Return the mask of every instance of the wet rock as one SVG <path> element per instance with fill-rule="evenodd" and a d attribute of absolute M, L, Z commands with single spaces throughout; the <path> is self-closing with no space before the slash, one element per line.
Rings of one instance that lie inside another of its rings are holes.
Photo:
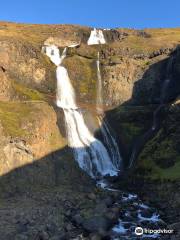
<path fill-rule="evenodd" d="M 174 223 L 168 226 L 169 229 L 180 230 L 180 222 L 175 222 L 177 223 Z"/>
<path fill-rule="evenodd" d="M 132 211 L 134 212 L 131 212 L 131 217 L 133 218 L 137 218 L 138 214 L 136 211 Z"/>
<path fill-rule="evenodd" d="M 103 200 L 103 201 L 106 205 L 108 207 L 113 206 L 111 205 L 115 202 L 114 201 L 113 197 L 110 196 Z"/>
<path fill-rule="evenodd" d="M 83 223 L 83 219 L 81 215 L 79 214 L 77 214 L 72 217 L 72 221 L 77 225 L 79 226 L 80 225 Z"/>
<path fill-rule="evenodd" d="M 119 214 L 121 210 L 121 208 L 117 206 L 115 206 L 111 208 L 111 211 L 114 213 Z"/>
<path fill-rule="evenodd" d="M 111 212 L 107 212 L 105 215 L 109 220 L 115 224 L 117 223 L 119 215 L 120 214 L 116 213 L 109 211 Z"/>
<path fill-rule="evenodd" d="M 84 229 L 89 232 L 97 232 L 101 233 L 100 232 L 109 230 L 113 225 L 113 222 L 106 217 L 100 216 L 95 216 L 93 217 L 92 217 L 84 221 L 83 224 L 82 223 Z"/>
<path fill-rule="evenodd" d="M 158 225 L 161 227 L 167 227 L 167 223 L 165 223 L 161 218 L 158 222 Z"/>
<path fill-rule="evenodd" d="M 141 216 L 145 218 L 149 218 L 152 217 L 152 212 L 148 209 L 149 210 L 144 210 L 140 212 Z"/>

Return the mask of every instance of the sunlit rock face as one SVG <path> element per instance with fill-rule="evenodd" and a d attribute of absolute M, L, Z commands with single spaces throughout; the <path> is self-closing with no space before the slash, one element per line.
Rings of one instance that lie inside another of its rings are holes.
<path fill-rule="evenodd" d="M 7 76 L 6 71 L 3 67 L 0 67 L 0 82 L 1 80 L 0 85 L 1 83 L 0 92 L 0 101 L 7 101 L 13 99 L 14 92 L 12 87 L 11 84 L 11 79 Z"/>
<path fill-rule="evenodd" d="M 45 156 L 51 152 L 64 147 L 67 141 L 62 137 L 56 124 L 57 119 L 56 115 L 54 111 L 47 103 L 43 102 L 28 102 L 24 103 L 20 102 L 0 102 L 0 132 L 1 136 L 0 147 L 0 175 L 7 173 L 16 168 L 21 167 L 27 164 L 32 163 L 37 160 Z"/>
<path fill-rule="evenodd" d="M 81 39 L 79 38 L 75 38 L 71 40 L 72 39 L 66 39 L 55 37 L 49 37 L 44 43 L 44 45 L 50 45 L 48 46 L 52 45 L 50 46 L 55 45 L 60 47 L 64 47 L 63 48 L 68 46 L 71 47 L 79 46 L 81 42 Z"/>

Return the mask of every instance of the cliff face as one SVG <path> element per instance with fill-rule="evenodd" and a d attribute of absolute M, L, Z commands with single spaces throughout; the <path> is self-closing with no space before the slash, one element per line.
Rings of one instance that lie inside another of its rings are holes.
<path fill-rule="evenodd" d="M 53 65 L 49 62 L 48 58 L 41 53 L 41 49 L 44 43 L 54 43 L 63 48 L 68 45 L 76 44 L 80 44 L 78 48 L 68 50 L 68 57 L 65 63 L 69 68 L 71 79 L 76 89 L 80 101 L 87 101 L 93 103 L 95 94 L 96 70 L 97 51 L 100 51 L 101 67 L 104 85 L 104 103 L 110 107 L 114 107 L 131 99 L 135 83 L 145 78 L 143 86 L 139 86 L 137 90 L 141 93 L 141 102 L 148 102 L 145 96 L 149 95 L 153 88 L 158 88 L 158 77 L 159 72 L 155 63 L 159 62 L 167 58 L 170 53 L 176 48 L 180 34 L 180 29 L 161 29 L 138 31 L 125 29 L 105 30 L 104 35 L 108 43 L 100 46 L 89 46 L 86 44 L 90 33 L 90 28 L 68 25 L 28 25 L 8 23 L 1 23 L 0 36 L 0 64 L 1 68 L 10 79 L 12 85 L 17 83 L 47 93 L 55 94 L 54 69 Z M 149 68 L 150 72 L 144 76 Z"/>
<path fill-rule="evenodd" d="M 91 28 L 69 25 L 28 25 L 0 22 L 0 77 L 1 81 L 0 92 L 1 105 L 3 109 L 9 108 L 5 113 L 2 111 L 1 117 L 3 117 L 1 127 L 5 133 L 9 129 L 11 129 L 6 138 L 13 138 L 12 143 L 12 148 L 16 147 L 13 139 L 17 138 L 21 145 L 23 140 L 30 148 L 29 152 L 35 155 L 27 155 L 27 163 L 33 159 L 41 157 L 55 150 L 50 147 L 52 141 L 57 141 L 57 149 L 64 147 L 64 141 L 60 135 L 56 122 L 55 113 L 53 108 L 48 107 L 46 102 L 52 103 L 51 99 L 55 99 L 56 84 L 55 81 L 55 68 L 49 60 L 42 52 L 42 46 L 45 44 L 55 44 L 59 46 L 61 50 L 68 45 L 76 44 L 77 48 L 69 48 L 64 63 L 68 70 L 69 74 L 77 95 L 78 104 L 88 109 L 93 109 L 96 99 L 97 70 L 96 65 L 97 57 L 97 53 L 100 52 L 101 71 L 103 82 L 103 90 L 104 106 L 108 109 L 115 109 L 116 114 L 113 118 L 112 126 L 115 125 L 120 137 L 126 146 L 130 146 L 135 137 L 144 132 L 151 124 L 152 108 L 148 105 L 158 104 L 163 81 L 165 77 L 165 71 L 168 60 L 178 46 L 180 34 L 180 29 L 147 29 L 143 31 L 126 29 L 104 30 L 104 34 L 107 44 L 101 45 L 88 46 L 87 41 L 89 37 Z M 177 81 L 169 92 L 169 100 L 173 100 L 178 95 L 179 91 L 178 79 L 180 74 L 179 62 L 179 54 L 175 61 L 173 76 Z M 63 133 L 63 117 L 62 113 L 58 113 L 58 125 Z M 138 110 L 136 106 L 141 105 L 142 117 L 136 118 Z M 127 107 L 132 105 L 134 106 L 131 110 L 131 115 L 125 114 Z M 20 136 L 12 135 L 19 130 L 14 131 L 13 126 L 20 129 Z M 28 101 L 42 101 L 42 103 L 37 102 L 24 104 L 23 100 Z M 149 118 L 144 128 L 142 119 Z M 24 115 L 30 110 L 29 117 L 24 119 Z M 11 168 L 16 167 L 22 164 L 18 163 Z M 2 170 L 2 174 L 8 171 L 9 170 Z M 32 135 L 32 136 L 27 139 L 26 135 Z M 25 127 L 27 134 L 23 133 Z M 11 101 L 10 105 L 5 101 Z M 32 125 L 35 128 L 28 128 Z M 38 115 L 38 120 L 34 121 Z M 21 161 L 26 163 L 26 159 Z M 49 133 L 50 128 L 53 132 Z M 25 113 L 18 111 L 23 111 L 24 108 Z M 11 119 L 14 119 L 13 124 Z M 6 149 L 10 148 L 11 144 Z"/>

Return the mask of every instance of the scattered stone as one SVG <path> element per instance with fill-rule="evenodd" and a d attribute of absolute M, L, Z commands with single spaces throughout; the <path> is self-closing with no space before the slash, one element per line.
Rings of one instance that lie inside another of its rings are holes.
<path fill-rule="evenodd" d="M 82 223 L 84 229 L 89 232 L 96 232 L 100 233 L 100 232 L 109 230 L 112 227 L 113 223 L 111 220 L 106 217 L 100 216 L 96 216 L 92 217 L 84 221 L 83 224 Z"/>
<path fill-rule="evenodd" d="M 103 201 L 106 205 L 108 207 L 112 206 L 113 202 L 114 204 L 114 199 L 110 196 L 103 200 Z"/>
<path fill-rule="evenodd" d="M 81 215 L 80 214 L 76 214 L 76 215 L 72 217 L 72 221 L 77 225 L 81 225 L 83 223 L 83 219 Z"/>
<path fill-rule="evenodd" d="M 43 231 L 38 235 L 40 236 L 38 236 L 40 240 L 49 240 L 49 236 L 47 232 Z"/>
<path fill-rule="evenodd" d="M 141 211 L 141 216 L 145 218 L 149 218 L 152 217 L 152 212 L 148 209 L 146 210 Z"/>
<path fill-rule="evenodd" d="M 180 222 L 175 222 L 177 223 L 174 223 L 168 226 L 168 229 L 172 229 L 176 231 L 180 232 Z"/>
<path fill-rule="evenodd" d="M 90 193 L 86 196 L 91 200 L 96 200 L 96 195 L 94 193 Z"/>

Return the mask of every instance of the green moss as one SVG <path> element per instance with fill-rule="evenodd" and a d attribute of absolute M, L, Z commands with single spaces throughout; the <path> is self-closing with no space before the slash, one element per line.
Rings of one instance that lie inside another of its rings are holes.
<path fill-rule="evenodd" d="M 162 179 L 175 180 L 180 179 L 180 158 L 177 158 L 176 161 L 176 163 L 174 164 L 175 165 L 167 169 L 156 168 L 156 172 L 153 175 L 154 178 Z"/>
<path fill-rule="evenodd" d="M 152 123 L 152 110 L 155 108 L 152 106 L 120 106 L 113 110 L 108 113 L 109 114 L 109 118 L 113 120 L 112 126 L 117 133 L 122 139 L 123 142 L 127 147 L 130 146 L 133 141 L 139 136 L 149 129 L 149 125 L 150 127 Z"/>
<path fill-rule="evenodd" d="M 123 136 L 125 137 L 127 143 L 128 142 L 130 143 L 134 138 L 135 137 L 139 135 L 141 132 L 142 130 L 143 129 L 137 126 L 136 125 L 135 123 L 131 122 L 123 122 L 125 123 L 121 123 L 121 128 L 123 132 Z"/>
<path fill-rule="evenodd" d="M 94 99 L 95 99 L 96 93 L 97 72 L 96 66 L 96 62 L 93 60 L 87 59 L 83 57 L 78 56 L 74 56 L 66 59 L 65 59 L 64 63 L 67 69 L 71 80 L 76 90 L 80 97 L 86 97 L 87 100 Z"/>
<path fill-rule="evenodd" d="M 45 98 L 42 93 L 38 92 L 37 90 L 28 88 L 24 86 L 23 85 L 18 83 L 14 81 L 12 84 L 13 87 L 17 94 L 24 99 L 29 100 L 44 100 Z"/>
<path fill-rule="evenodd" d="M 54 149 L 54 151 L 59 149 L 61 145 L 61 148 L 66 146 L 67 143 L 65 139 L 61 136 L 59 131 L 56 131 L 50 135 L 49 140 L 50 145 L 52 149 L 53 151 Z"/>
<path fill-rule="evenodd" d="M 149 142 L 146 145 L 143 151 L 140 155 L 138 164 L 138 168 L 142 170 L 146 173 L 144 177 L 152 179 L 169 180 L 175 180 L 180 179 L 180 160 L 178 152 L 174 149 L 174 144 L 171 138 L 172 137 L 163 137 L 164 131 L 163 133 L 163 129 L 161 129 L 155 138 L 154 138 Z"/>
<path fill-rule="evenodd" d="M 27 134 L 26 130 L 22 129 L 21 126 L 21 122 L 24 118 L 24 121 L 30 116 L 32 108 L 28 105 L 20 103 L 0 102 L 0 121 L 2 125 L 6 135 L 9 135 L 15 137 L 19 136 L 23 136 L 27 135 Z"/>

